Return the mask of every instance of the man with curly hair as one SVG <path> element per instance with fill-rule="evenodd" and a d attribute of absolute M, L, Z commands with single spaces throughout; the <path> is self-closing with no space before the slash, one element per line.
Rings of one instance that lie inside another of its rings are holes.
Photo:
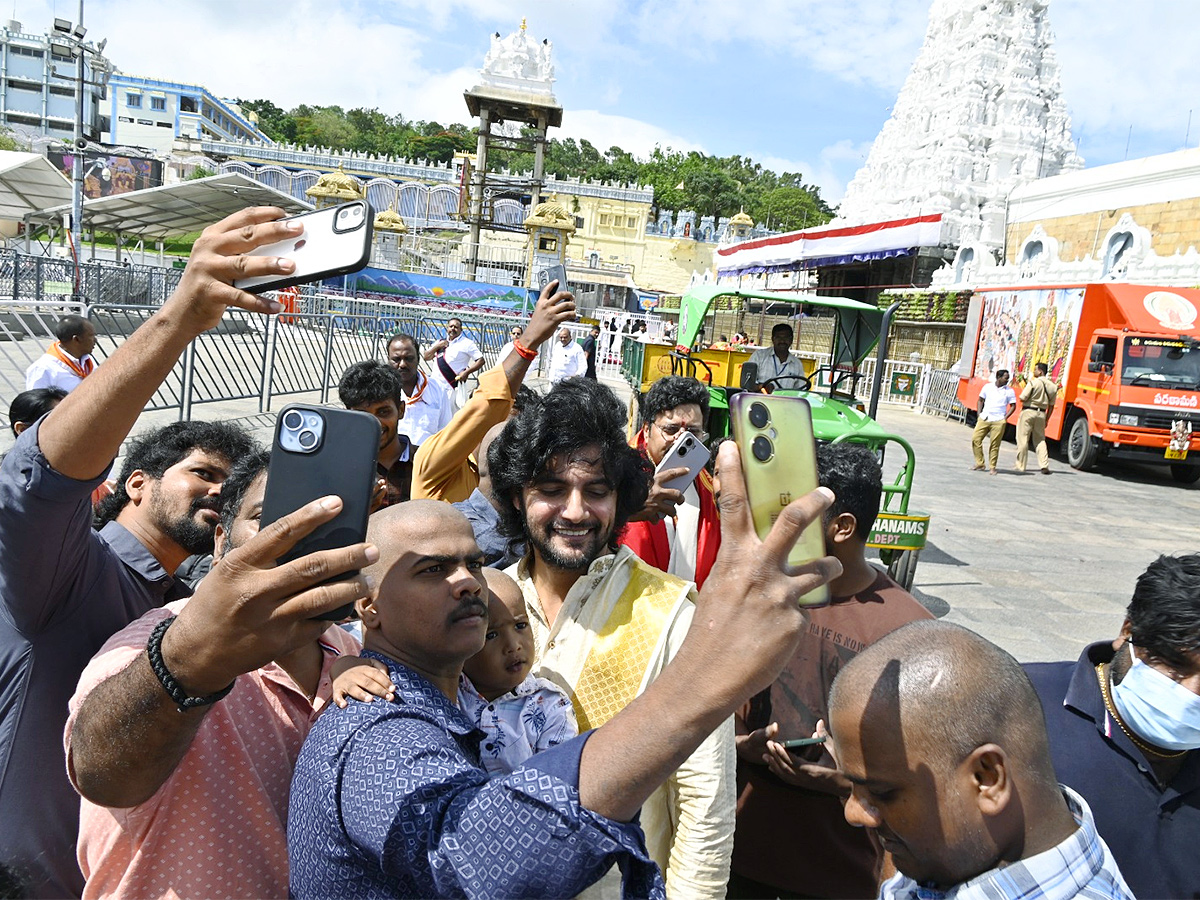
<path fill-rule="evenodd" d="M 658 677 L 681 645 L 691 623 L 695 590 L 692 584 L 642 562 L 628 547 L 617 547 L 616 537 L 632 515 L 643 508 L 652 480 L 647 459 L 624 440 L 625 408 L 608 388 L 594 380 L 578 377 L 564 380 L 512 419 L 488 449 L 488 463 L 503 532 L 511 539 L 523 539 L 528 549 L 524 558 L 507 570 L 523 589 L 539 661 L 534 672 L 557 683 L 571 697 L 581 732 L 606 724 Z M 650 854 L 664 872 L 669 896 L 724 897 L 732 847 L 735 797 L 735 757 L 732 719 L 723 722 L 645 803 L 640 816 Z M 618 885 L 606 880 L 597 884 L 598 896 L 614 895 Z"/>

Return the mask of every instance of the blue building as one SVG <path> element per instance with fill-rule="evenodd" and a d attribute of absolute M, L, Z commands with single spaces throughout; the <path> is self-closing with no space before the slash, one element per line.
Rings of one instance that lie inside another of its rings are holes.
<path fill-rule="evenodd" d="M 51 33 L 40 35 L 26 33 L 18 21 L 7 21 L 0 30 L 0 123 L 17 133 L 29 135 L 47 135 L 68 140 L 73 139 L 76 114 L 76 60 L 62 35 Z M 104 106 L 105 88 L 97 83 L 84 83 L 83 136 L 91 140 L 101 140 L 109 128 Z M 101 82 L 110 65 L 90 41 L 86 41 L 84 81 Z"/>
<path fill-rule="evenodd" d="M 203 86 L 131 76 L 118 72 L 110 77 L 107 116 L 109 128 L 103 139 L 106 143 L 150 148 L 162 153 L 170 153 L 175 137 L 238 142 L 247 141 L 273 144 L 259 129 L 253 112 L 244 111 L 233 102 L 217 98 Z"/>

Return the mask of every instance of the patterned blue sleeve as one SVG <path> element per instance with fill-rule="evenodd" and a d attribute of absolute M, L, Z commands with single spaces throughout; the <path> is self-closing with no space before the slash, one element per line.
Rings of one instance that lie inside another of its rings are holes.
<path fill-rule="evenodd" d="M 586 736 L 539 755 L 535 762 L 494 780 L 472 762 L 457 738 L 436 724 L 411 717 L 396 717 L 357 732 L 345 754 L 338 798 L 342 820 L 350 841 L 377 860 L 381 869 L 417 896 L 515 897 L 572 897 L 618 862 L 623 867 L 627 896 L 662 897 L 662 882 L 656 866 L 649 859 L 637 824 L 613 822 L 580 807 L 577 787 L 579 759 Z"/>

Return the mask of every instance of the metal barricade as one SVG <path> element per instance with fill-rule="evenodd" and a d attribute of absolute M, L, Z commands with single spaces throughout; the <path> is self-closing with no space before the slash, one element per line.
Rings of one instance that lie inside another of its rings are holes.
<path fill-rule="evenodd" d="M 7 427 L 7 412 L 12 399 L 24 389 L 26 368 L 43 355 L 55 338 L 54 329 L 61 316 L 70 314 L 87 316 L 87 308 L 85 304 L 68 300 L 20 303 L 0 300 L 0 417 Z M 5 277 L 0 272 L 0 281 Z"/>
<path fill-rule="evenodd" d="M 960 421 L 965 421 L 969 411 L 958 401 L 957 394 L 960 378 L 954 371 L 934 369 L 927 365 L 923 371 L 918 394 L 917 405 L 922 412 L 936 414 Z"/>

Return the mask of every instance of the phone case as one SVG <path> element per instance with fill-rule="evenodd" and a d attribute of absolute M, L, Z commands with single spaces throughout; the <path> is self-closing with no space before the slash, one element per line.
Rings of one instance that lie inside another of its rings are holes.
<path fill-rule="evenodd" d="M 373 211 L 367 202 L 360 200 L 290 217 L 305 224 L 300 235 L 257 248 L 246 255 L 289 258 L 297 264 L 294 273 L 288 276 L 261 276 L 235 280 L 234 286 L 251 293 L 261 293 L 332 276 L 353 273 L 365 267 L 370 257 L 373 232 Z M 344 231 L 338 223 L 344 209 L 354 220 L 349 228 Z M 356 207 L 361 208 L 361 219 L 357 218 Z"/>
<path fill-rule="evenodd" d="M 739 449 L 751 513 L 757 534 L 762 538 L 768 534 L 783 508 L 796 499 L 819 487 L 811 412 L 808 402 L 800 398 L 740 392 L 730 399 L 730 412 L 733 435 Z M 823 525 L 819 518 L 803 531 L 788 557 L 788 563 L 794 567 L 825 555 Z M 829 590 L 824 586 L 801 597 L 799 605 L 807 607 L 823 606 L 829 603 Z M 752 416 L 752 409 L 761 404 L 767 414 L 765 423 L 760 415 Z M 759 449 L 770 448 L 770 453 L 755 454 L 755 444 L 765 438 L 766 444 L 759 443 Z"/>
<path fill-rule="evenodd" d="M 539 290 L 544 288 L 549 282 L 557 280 L 559 283 L 556 291 L 569 291 L 566 273 L 566 268 L 561 264 L 553 264 L 540 270 L 538 274 L 538 284 Z"/>
<path fill-rule="evenodd" d="M 684 432 L 673 444 L 656 468 L 656 473 L 673 468 L 684 467 L 688 468 L 688 474 L 666 482 L 663 486 L 683 492 L 694 480 L 710 458 L 710 450 L 690 433 Z"/>
<path fill-rule="evenodd" d="M 364 541 L 376 473 L 376 462 L 380 438 L 380 425 L 373 415 L 362 412 L 292 403 L 280 411 L 277 421 L 263 505 L 261 523 L 263 527 L 316 499 L 331 494 L 341 497 L 344 506 L 337 517 L 316 529 L 276 562 L 282 564 L 313 552 L 343 547 Z M 323 434 L 310 452 L 296 452 L 280 446 L 285 417 L 290 410 L 318 414 L 324 423 Z M 336 621 L 353 615 L 353 607 L 345 606 L 319 617 Z M 348 578 L 358 573 L 345 573 L 337 578 Z"/>

